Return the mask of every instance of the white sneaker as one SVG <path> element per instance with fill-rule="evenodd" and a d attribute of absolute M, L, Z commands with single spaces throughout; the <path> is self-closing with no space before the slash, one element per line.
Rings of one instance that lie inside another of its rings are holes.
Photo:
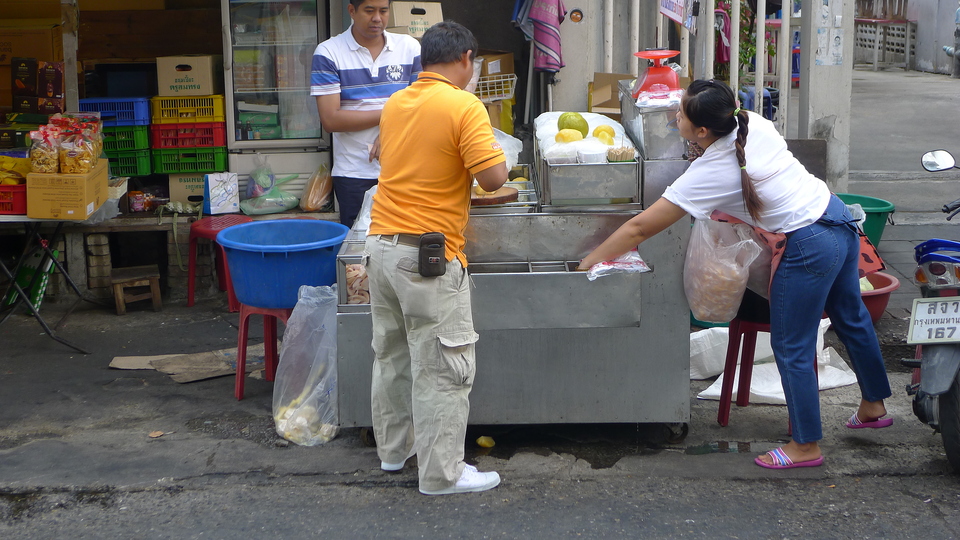
<path fill-rule="evenodd" d="M 381 469 L 386 472 L 398 472 L 402 470 L 405 466 L 406 460 L 402 462 L 398 463 L 389 463 L 381 460 Z"/>
<path fill-rule="evenodd" d="M 496 487 L 500 482 L 500 476 L 495 472 L 479 472 L 473 465 L 465 464 L 462 474 L 454 486 L 438 490 L 426 490 L 420 487 L 420 492 L 427 495 L 437 495 L 485 491 Z"/>

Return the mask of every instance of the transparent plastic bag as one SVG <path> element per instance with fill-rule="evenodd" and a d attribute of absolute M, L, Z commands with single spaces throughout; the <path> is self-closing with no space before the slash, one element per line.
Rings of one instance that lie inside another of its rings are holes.
<path fill-rule="evenodd" d="M 242 212 L 247 215 L 259 215 L 282 212 L 292 209 L 298 206 L 299 202 L 299 198 L 281 189 L 280 186 L 285 183 L 298 177 L 296 174 L 288 176 L 279 180 L 274 179 L 271 172 L 271 177 L 273 185 L 268 192 L 260 196 L 240 201 L 239 205 Z M 254 181 L 251 179 L 250 184 Z"/>
<path fill-rule="evenodd" d="M 761 247 L 740 228 L 733 224 L 711 220 L 696 220 L 693 227 L 684 264 L 684 289 L 691 311 L 696 319 L 706 322 L 719 323 L 729 322 L 736 316 L 748 281 L 750 264 L 760 255 Z"/>
<path fill-rule="evenodd" d="M 377 191 L 378 186 L 375 185 L 365 192 L 362 204 L 359 212 L 352 228 L 363 233 L 365 237 L 371 223 L 371 218 L 372 200 Z"/>
<path fill-rule="evenodd" d="M 272 190 L 276 184 L 276 179 L 271 167 L 264 156 L 258 154 L 254 157 L 255 167 L 250 175 L 250 179 L 247 184 L 246 193 L 246 198 L 249 199 L 262 196 L 266 194 Z"/>
<path fill-rule="evenodd" d="M 301 209 L 307 212 L 314 212 L 319 210 L 329 203 L 332 192 L 332 178 L 329 170 L 326 164 L 322 164 L 308 182 L 305 188 L 299 203 Z"/>
<path fill-rule="evenodd" d="M 300 286 L 297 303 L 286 325 L 274 385 L 273 412 L 277 433 L 284 438 L 299 445 L 314 446 L 331 441 L 339 433 L 336 352 L 336 317 L 338 297 L 336 285 L 315 287 Z"/>
<path fill-rule="evenodd" d="M 587 279 L 592 282 L 599 277 L 619 273 L 644 273 L 653 270 L 642 259 L 637 250 L 632 250 L 610 261 L 606 261 L 595 264 L 587 271 Z"/>
<path fill-rule="evenodd" d="M 495 138 L 502 148 L 506 158 L 506 165 L 508 172 L 517 165 L 519 159 L 519 155 L 522 150 L 523 145 L 522 141 L 504 132 L 494 128 L 494 132 Z"/>

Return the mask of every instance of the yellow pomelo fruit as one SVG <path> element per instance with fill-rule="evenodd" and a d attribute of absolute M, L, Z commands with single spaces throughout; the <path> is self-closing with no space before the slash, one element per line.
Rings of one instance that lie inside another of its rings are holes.
<path fill-rule="evenodd" d="M 604 133 L 608 134 L 611 139 L 615 136 L 615 131 L 613 127 L 607 124 L 603 124 L 596 127 L 593 131 L 592 135 L 595 137 L 600 138 L 600 134 Z"/>
<path fill-rule="evenodd" d="M 581 138 L 587 137 L 589 132 L 589 125 L 579 112 L 564 112 L 558 119 L 558 129 L 560 130 L 571 129 L 579 131 L 582 136 Z"/>
<path fill-rule="evenodd" d="M 605 132 L 601 132 L 600 134 L 596 135 L 599 141 L 609 146 L 613 146 L 614 142 L 613 136 Z"/>
<path fill-rule="evenodd" d="M 575 129 L 561 129 L 555 137 L 555 141 L 558 142 L 567 143 L 582 140 L 583 138 L 583 133 Z"/>

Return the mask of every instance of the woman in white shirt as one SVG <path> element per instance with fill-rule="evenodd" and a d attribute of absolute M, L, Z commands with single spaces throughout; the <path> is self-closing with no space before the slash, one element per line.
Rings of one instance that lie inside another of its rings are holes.
<path fill-rule="evenodd" d="M 825 183 L 810 174 L 787 149 L 785 141 L 772 123 L 757 114 L 740 109 L 731 89 L 721 81 L 697 80 L 688 87 L 677 115 L 680 135 L 706 149 L 668 189 L 661 199 L 623 225 L 580 263 L 581 270 L 617 257 L 689 214 L 698 219 L 709 219 L 717 210 L 781 239 L 775 250 L 770 292 L 771 341 L 784 389 L 794 440 L 754 460 L 765 468 L 817 467 L 824 461 L 818 442 L 822 438 L 816 370 L 816 345 L 821 315 L 825 311 L 849 353 L 863 395 L 857 412 L 847 421 L 847 428 L 883 428 L 892 424 L 882 401 L 892 395 L 871 318 L 861 299 L 859 284 L 859 238 L 856 225 L 842 201 L 830 193 Z"/>

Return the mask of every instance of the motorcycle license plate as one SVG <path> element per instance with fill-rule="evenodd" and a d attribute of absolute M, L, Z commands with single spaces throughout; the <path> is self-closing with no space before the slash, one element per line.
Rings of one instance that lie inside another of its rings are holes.
<path fill-rule="evenodd" d="M 945 297 L 918 298 L 914 299 L 907 336 L 907 344 L 923 344 L 960 342 L 960 296 Z"/>

